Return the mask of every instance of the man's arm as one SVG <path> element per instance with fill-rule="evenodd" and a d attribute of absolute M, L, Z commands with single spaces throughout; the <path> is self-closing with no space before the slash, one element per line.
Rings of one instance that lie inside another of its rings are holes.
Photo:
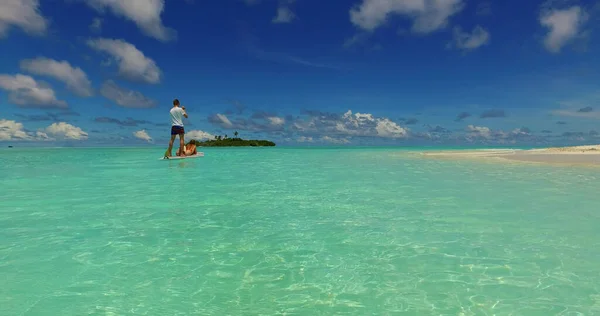
<path fill-rule="evenodd" d="M 188 116 L 185 110 L 185 107 L 180 108 L 183 110 L 183 116 L 186 118 L 188 118 Z"/>

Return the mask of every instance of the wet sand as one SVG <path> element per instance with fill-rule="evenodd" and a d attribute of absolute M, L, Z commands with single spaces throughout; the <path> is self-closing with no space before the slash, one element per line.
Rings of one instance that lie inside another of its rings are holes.
<path fill-rule="evenodd" d="M 462 150 L 456 151 L 445 151 L 421 152 L 420 154 L 429 158 L 458 159 L 484 159 L 498 161 L 510 161 L 549 164 L 578 165 L 600 166 L 600 145 L 589 145 L 585 146 L 559 147 L 527 150 L 509 149 Z"/>

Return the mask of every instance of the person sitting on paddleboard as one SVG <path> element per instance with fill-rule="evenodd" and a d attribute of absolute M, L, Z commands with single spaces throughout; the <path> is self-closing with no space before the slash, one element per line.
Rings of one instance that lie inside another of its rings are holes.
<path fill-rule="evenodd" d="M 180 103 L 178 99 L 173 99 L 173 107 L 170 111 L 170 117 L 172 126 L 171 129 L 171 136 L 168 149 L 165 153 L 165 157 L 172 157 L 172 149 L 176 136 L 179 135 L 180 141 L 180 147 L 178 151 L 177 156 L 184 156 L 187 154 L 183 150 L 185 142 L 184 141 L 184 134 L 185 134 L 183 121 L 183 117 L 188 118 L 188 116 L 185 110 L 185 107 L 179 107 Z"/>
<path fill-rule="evenodd" d="M 177 155 L 180 156 L 179 152 L 181 151 L 185 153 L 186 156 L 190 156 L 198 154 L 197 153 L 195 142 L 195 141 L 191 140 L 186 146 L 185 144 L 184 150 L 179 149 Z"/>

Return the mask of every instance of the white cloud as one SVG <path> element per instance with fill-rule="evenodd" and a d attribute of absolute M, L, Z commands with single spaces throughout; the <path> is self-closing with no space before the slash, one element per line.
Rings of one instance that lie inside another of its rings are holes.
<path fill-rule="evenodd" d="M 145 130 L 139 130 L 141 131 L 137 131 L 133 132 L 134 137 L 139 138 L 137 139 L 145 140 L 151 143 L 152 139 L 149 135 Z"/>
<path fill-rule="evenodd" d="M 56 136 L 59 136 L 66 139 L 77 140 L 84 140 L 88 138 L 88 133 L 85 132 L 80 128 L 64 122 L 60 122 L 58 123 L 54 123 L 47 127 L 45 130 L 46 133 Z"/>
<path fill-rule="evenodd" d="M 464 6 L 462 0 L 363 0 L 359 6 L 354 6 L 350 11 L 351 22 L 360 28 L 371 31 L 385 24 L 390 15 L 396 14 L 410 18 L 413 22 L 412 27 L 412 31 L 416 33 L 429 33 L 444 28 L 448 23 L 449 18 L 462 10 Z"/>
<path fill-rule="evenodd" d="M 176 31 L 171 28 L 165 27 L 161 19 L 161 15 L 164 11 L 165 1 L 163 0 L 85 0 L 88 5 L 100 12 L 104 12 L 106 9 L 110 9 L 116 16 L 122 16 L 136 23 L 143 33 L 162 41 L 170 41 L 176 38 Z"/>
<path fill-rule="evenodd" d="M 147 57 L 133 45 L 121 39 L 114 39 L 101 38 L 93 40 L 88 40 L 87 44 L 94 49 L 107 53 L 118 63 L 119 70 L 119 74 L 123 77 L 133 81 L 155 84 L 160 82 L 162 73 L 155 61 Z"/>
<path fill-rule="evenodd" d="M 335 138 L 328 136 L 322 136 L 320 140 L 326 142 L 337 144 L 349 144 L 350 142 L 351 141 L 346 138 Z"/>
<path fill-rule="evenodd" d="M 295 15 L 288 6 L 280 6 L 277 11 L 277 15 L 273 18 L 272 22 L 275 23 L 289 23 L 293 21 L 295 17 Z"/>
<path fill-rule="evenodd" d="M 25 131 L 23 127 L 23 124 L 12 120 L 0 119 L 0 141 L 26 140 L 29 140 L 33 137 Z"/>
<path fill-rule="evenodd" d="M 281 126 L 285 124 L 285 119 L 280 117 L 267 117 L 267 119 L 270 123 L 272 125 L 277 126 Z"/>
<path fill-rule="evenodd" d="M 0 0 L 0 38 L 7 37 L 10 26 L 15 26 L 20 28 L 28 34 L 37 35 L 41 35 L 45 34 L 49 23 L 39 12 L 39 0 Z"/>
<path fill-rule="evenodd" d="M 310 114 L 309 119 L 300 119 L 296 120 L 290 125 L 290 129 L 304 134 L 311 133 L 316 134 L 354 136 L 359 136 L 389 138 L 404 138 L 408 136 L 408 130 L 387 118 L 375 118 L 372 114 L 364 113 L 353 113 L 349 110 L 342 115 L 331 113 L 314 113 Z"/>
<path fill-rule="evenodd" d="M 225 128 L 229 128 L 233 127 L 233 126 L 232 122 L 228 119 L 226 115 L 222 114 L 216 114 L 215 117 L 216 118 L 218 122 L 216 122 Z"/>
<path fill-rule="evenodd" d="M 153 100 L 145 96 L 141 92 L 123 88 L 119 86 L 112 80 L 106 80 L 103 84 L 100 90 L 101 95 L 110 100 L 111 100 L 120 106 L 130 108 L 150 108 L 156 106 L 156 102 Z"/>
<path fill-rule="evenodd" d="M 515 143 L 517 139 L 529 138 L 533 136 L 530 130 L 526 127 L 516 128 L 509 132 L 507 132 L 500 130 L 493 130 L 488 127 L 480 126 L 468 125 L 466 129 L 468 133 L 465 135 L 465 139 L 469 141 L 473 141 L 474 139 L 478 139 L 488 141 L 493 141 L 501 143 Z"/>
<path fill-rule="evenodd" d="M 48 134 L 61 137 L 66 139 L 81 140 L 87 139 L 88 134 L 77 127 L 64 122 L 54 123 L 46 128 L 35 132 L 27 132 L 24 128 L 23 124 L 12 120 L 0 119 L 0 141 L 50 141 L 55 139 L 48 136 Z"/>
<path fill-rule="evenodd" d="M 35 133 L 35 139 L 38 140 L 43 140 L 47 141 L 54 140 L 54 139 L 49 137 L 46 132 L 38 131 Z"/>
<path fill-rule="evenodd" d="M 532 135 L 528 129 L 524 128 L 516 128 L 509 132 L 505 132 L 500 130 L 498 131 L 493 131 L 490 136 L 498 140 L 512 139 L 520 137 L 528 136 Z"/>
<path fill-rule="evenodd" d="M 471 136 L 481 137 L 486 139 L 491 137 L 491 129 L 487 127 L 483 127 L 471 125 L 467 125 L 467 131 L 471 133 Z"/>
<path fill-rule="evenodd" d="M 336 130 L 349 135 L 366 136 L 376 136 L 388 138 L 402 138 L 407 136 L 407 130 L 387 118 L 374 118 L 372 114 L 362 113 L 354 113 L 354 115 L 350 109 L 342 117 L 342 118 L 336 125 Z"/>
<path fill-rule="evenodd" d="M 544 10 L 540 16 L 539 21 L 541 25 L 549 29 L 544 41 L 544 45 L 549 52 L 556 53 L 560 52 L 562 48 L 575 38 L 580 35 L 582 26 L 588 19 L 588 15 L 580 6 L 574 6 L 567 9 L 554 9 Z"/>
<path fill-rule="evenodd" d="M 407 136 L 407 130 L 396 123 L 392 121 L 387 118 L 381 118 L 376 120 L 377 124 L 375 128 L 378 136 L 382 137 L 395 138 L 402 138 Z"/>
<path fill-rule="evenodd" d="M 28 59 L 20 61 L 20 66 L 22 70 L 38 75 L 52 77 L 65 83 L 68 89 L 79 96 L 88 97 L 93 95 L 93 90 L 91 86 L 91 83 L 84 71 L 80 67 L 72 67 L 68 61 L 59 61 L 43 57 L 39 57 L 35 59 Z"/>
<path fill-rule="evenodd" d="M 508 134 L 511 136 L 526 136 L 531 135 L 531 133 L 529 129 L 523 128 L 517 128 L 513 130 Z"/>
<path fill-rule="evenodd" d="M 279 5 L 277 9 L 277 12 L 275 16 L 271 21 L 273 23 L 278 23 L 276 24 L 285 23 L 291 23 L 296 17 L 290 6 L 297 0 L 279 0 Z M 263 1 L 262 0 L 241 0 L 249 6 L 253 6 Z"/>
<path fill-rule="evenodd" d="M 313 137 L 301 136 L 297 138 L 297 141 L 300 142 L 314 142 L 314 141 Z"/>
<path fill-rule="evenodd" d="M 209 123 L 216 125 L 224 129 L 232 129 L 248 131 L 263 132 L 280 132 L 285 130 L 285 125 L 286 121 L 285 118 L 279 117 L 273 114 L 262 112 L 256 112 L 250 117 L 246 117 L 246 118 L 236 115 L 232 118 L 224 114 L 217 113 L 209 116 L 208 119 Z M 232 116 L 235 114 L 229 112 Z"/>
<path fill-rule="evenodd" d="M 291 128 L 296 131 L 303 132 L 312 132 L 317 130 L 315 122 L 316 120 L 317 119 L 313 118 L 310 120 L 306 121 L 302 120 L 296 121 L 291 125 Z"/>
<path fill-rule="evenodd" d="M 192 139 L 196 140 L 213 139 L 215 138 L 215 136 L 209 133 L 199 130 L 193 130 L 185 133 L 185 138 L 188 140 L 192 140 Z"/>
<path fill-rule="evenodd" d="M 0 75 L 0 88 L 9 92 L 9 100 L 15 104 L 24 107 L 53 108 L 65 108 L 68 106 L 66 102 L 57 99 L 54 91 L 51 87 L 42 84 L 29 76 L 21 74 L 17 74 L 15 75 Z"/>
<path fill-rule="evenodd" d="M 455 27 L 453 33 L 454 40 L 454 44 L 458 49 L 467 50 L 473 50 L 489 43 L 490 37 L 489 32 L 480 26 L 476 26 L 471 33 L 461 31 L 463 30 L 459 27 Z"/>
<path fill-rule="evenodd" d="M 102 27 L 103 19 L 99 18 L 94 18 L 90 26 L 91 31 L 96 32 L 100 32 Z"/>

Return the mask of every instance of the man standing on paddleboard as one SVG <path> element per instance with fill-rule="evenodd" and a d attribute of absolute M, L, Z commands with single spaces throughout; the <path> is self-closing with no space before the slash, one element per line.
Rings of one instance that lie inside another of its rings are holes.
<path fill-rule="evenodd" d="M 185 151 L 182 149 L 185 148 L 184 135 L 185 134 L 184 130 L 183 117 L 188 118 L 188 116 L 185 110 L 185 107 L 180 107 L 179 99 L 173 99 L 173 107 L 170 111 L 171 127 L 171 136 L 168 149 L 165 153 L 165 157 L 172 157 L 172 149 L 176 136 L 179 135 L 180 143 L 180 147 L 178 151 L 178 156 L 185 156 Z"/>

